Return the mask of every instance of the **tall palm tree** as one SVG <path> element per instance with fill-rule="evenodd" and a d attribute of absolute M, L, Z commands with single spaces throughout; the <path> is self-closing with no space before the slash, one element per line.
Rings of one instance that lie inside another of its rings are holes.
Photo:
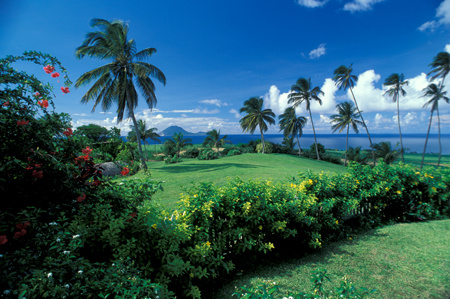
<path fill-rule="evenodd" d="M 275 115 L 271 109 L 263 109 L 263 98 L 253 97 L 244 102 L 244 107 L 240 108 L 240 113 L 247 113 L 239 122 L 244 132 L 250 132 L 252 135 L 258 126 L 261 134 L 262 152 L 263 154 L 265 151 L 264 137 L 263 132 L 266 132 L 268 130 L 267 123 L 270 125 L 276 124 L 274 119 Z"/>
<path fill-rule="evenodd" d="M 168 139 L 165 141 L 168 145 L 169 146 L 175 149 L 176 152 L 178 157 L 180 157 L 180 153 L 183 148 L 188 145 L 192 145 L 192 140 L 189 138 L 184 138 L 184 135 L 180 132 L 178 133 L 174 133 L 174 136 L 173 134 L 172 139 Z"/>
<path fill-rule="evenodd" d="M 357 76 L 351 74 L 353 69 L 352 70 L 352 64 L 348 67 L 342 65 L 338 67 L 338 68 L 334 70 L 334 75 L 333 79 L 336 85 L 341 89 L 347 90 L 349 88 L 351 93 L 357 110 L 361 118 L 363 125 L 366 130 L 370 144 L 372 152 L 372 156 L 374 165 L 376 164 L 376 160 L 372 141 L 370 136 L 369 131 L 359 108 L 355 97 L 353 92 L 353 88 L 358 79 Z"/>
<path fill-rule="evenodd" d="M 289 107 L 285 109 L 283 114 L 279 116 L 279 121 L 280 131 L 282 131 L 285 137 L 291 136 L 294 138 L 296 137 L 299 150 L 299 156 L 301 156 L 301 149 L 300 145 L 299 140 L 303 133 L 303 128 L 307 122 L 307 118 L 303 116 L 296 117 L 295 108 Z"/>
<path fill-rule="evenodd" d="M 147 129 L 147 125 L 145 120 L 139 119 L 137 122 L 138 125 L 137 128 L 142 141 L 143 141 L 144 148 L 146 159 L 147 161 L 147 157 L 146 142 L 148 145 L 147 139 L 151 138 L 150 139 L 156 142 L 161 142 L 156 138 L 161 136 L 155 132 L 158 128 L 153 128 Z M 130 125 L 131 131 L 127 139 L 131 141 L 136 141 L 136 129 L 134 125 Z"/>
<path fill-rule="evenodd" d="M 362 125 L 362 121 L 357 119 L 361 116 L 356 112 L 356 108 L 354 107 L 352 102 L 347 101 L 336 105 L 336 109 L 338 110 L 338 114 L 331 115 L 331 122 L 335 124 L 332 127 L 333 133 L 338 130 L 340 134 L 345 128 L 347 129 L 346 136 L 346 148 L 344 165 L 345 167 L 347 162 L 348 142 L 350 125 L 355 133 L 359 133 L 358 125 Z"/>
<path fill-rule="evenodd" d="M 310 108 L 310 104 L 312 100 L 317 101 L 322 106 L 322 101 L 319 96 L 324 94 L 318 86 L 311 89 L 311 79 L 299 78 L 296 83 L 297 84 L 292 85 L 291 90 L 292 91 L 288 96 L 288 103 L 293 105 L 294 109 L 302 103 L 305 102 L 306 104 L 306 109 L 309 113 L 314 135 L 316 152 L 317 156 L 317 160 L 321 160 L 320 159 L 317 143 L 316 135 L 311 112 Z"/>
<path fill-rule="evenodd" d="M 231 143 L 231 141 L 227 140 L 228 135 L 226 135 L 221 138 L 220 137 L 220 130 L 218 131 L 215 129 L 212 130 L 207 132 L 207 136 L 203 142 L 203 146 L 209 146 L 214 147 L 216 148 L 219 155 L 221 155 L 219 149 L 220 151 L 220 146 L 222 146 L 226 144 L 227 143 Z"/>
<path fill-rule="evenodd" d="M 447 91 L 443 91 L 445 85 L 441 84 L 438 86 L 435 84 L 431 84 L 426 88 L 424 89 L 424 93 L 423 97 L 430 97 L 431 99 L 422 106 L 425 107 L 431 104 L 431 112 L 429 124 L 422 159 L 421 166 L 421 170 L 424 162 L 425 151 L 426 152 L 427 143 L 431 126 L 433 114 L 435 110 L 437 114 L 438 124 L 438 132 L 439 148 L 439 152 L 438 167 L 440 164 L 442 148 L 441 146 L 440 131 L 440 126 L 439 109 L 438 104 L 441 99 L 448 103 L 449 103 L 450 99 L 446 95 Z"/>
<path fill-rule="evenodd" d="M 160 139 L 157 138 L 162 137 L 156 132 L 158 129 L 154 127 L 155 128 L 150 128 L 147 130 L 146 131 L 146 140 L 147 138 L 155 142 L 155 152 L 156 150 L 156 143 L 161 143 Z"/>
<path fill-rule="evenodd" d="M 440 52 L 434 57 L 433 62 L 428 65 L 434 69 L 427 74 L 429 75 L 435 72 L 435 75 L 431 77 L 432 81 L 439 77 L 442 77 L 441 86 L 442 84 L 443 86 L 446 75 L 450 72 L 450 54 L 447 52 Z"/>
<path fill-rule="evenodd" d="M 402 139 L 401 128 L 400 123 L 399 100 L 399 95 L 405 96 L 406 94 L 405 90 L 403 88 L 404 85 L 409 85 L 408 81 L 404 81 L 404 75 L 395 73 L 389 76 L 385 81 L 384 85 L 388 87 L 390 87 L 384 94 L 388 93 L 390 97 L 391 95 L 394 103 L 395 101 L 397 104 L 397 115 L 399 131 L 401 150 L 401 154 L 403 164 L 404 162 L 404 151 Z"/>
<path fill-rule="evenodd" d="M 166 78 L 160 69 L 144 61 L 157 51 L 153 48 L 147 48 L 137 52 L 136 44 L 133 39 L 128 40 L 128 25 L 121 21 L 110 22 L 102 19 L 93 19 L 90 26 L 99 28 L 99 31 L 88 33 L 84 42 L 76 50 L 76 57 L 80 59 L 87 55 L 92 58 L 111 61 L 109 63 L 85 73 L 79 77 L 75 84 L 76 88 L 95 81 L 91 87 L 81 99 L 82 104 L 94 101 L 93 112 L 99 103 L 104 111 L 109 110 L 113 103 L 117 103 L 117 123 L 121 122 L 125 113 L 127 113 L 127 118 L 131 118 L 135 127 L 138 127 L 134 112 L 138 104 L 138 88 L 148 106 L 153 109 L 157 102 L 155 91 L 155 86 L 150 77 L 155 78 L 165 85 Z M 141 147 L 139 130 L 136 130 L 142 168 L 147 169 Z"/>

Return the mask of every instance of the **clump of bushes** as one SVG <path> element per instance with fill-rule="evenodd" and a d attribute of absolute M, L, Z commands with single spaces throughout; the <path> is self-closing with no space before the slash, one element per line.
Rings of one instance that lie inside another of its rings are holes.
<path fill-rule="evenodd" d="M 178 163 L 182 162 L 182 161 L 181 157 L 179 157 L 176 155 L 172 156 L 171 155 L 164 157 L 164 163 L 167 164 L 171 164 Z"/>
<path fill-rule="evenodd" d="M 201 149 L 197 158 L 199 160 L 210 160 L 217 159 L 219 158 L 219 154 L 215 151 L 211 149 L 203 148 L 205 149 Z"/>
<path fill-rule="evenodd" d="M 197 146 L 192 146 L 187 149 L 186 150 L 182 156 L 188 158 L 197 158 L 199 156 L 200 152 L 200 151 Z"/>
<path fill-rule="evenodd" d="M 266 141 L 265 140 L 264 147 L 264 152 L 267 154 L 269 154 L 273 153 L 274 149 L 274 147 L 273 143 Z M 256 152 L 258 153 L 262 153 L 262 149 L 263 147 L 262 143 L 258 143 L 256 146 Z"/>

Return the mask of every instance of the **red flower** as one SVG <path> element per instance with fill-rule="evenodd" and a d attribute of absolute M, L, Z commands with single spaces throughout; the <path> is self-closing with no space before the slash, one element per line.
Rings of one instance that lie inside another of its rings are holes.
<path fill-rule="evenodd" d="M 8 101 L 4 103 L 3 104 L 4 108 L 5 107 L 10 105 L 10 102 Z"/>
<path fill-rule="evenodd" d="M 30 121 L 20 120 L 22 121 L 17 121 L 17 125 L 22 126 L 24 126 L 28 124 L 29 122 Z"/>
<path fill-rule="evenodd" d="M 26 170 L 32 170 L 33 168 L 33 166 L 29 165 L 26 167 Z"/>
<path fill-rule="evenodd" d="M 25 235 L 26 234 L 26 230 L 24 229 L 20 230 L 22 231 L 15 232 L 14 237 L 15 238 L 17 239 Z"/>
<path fill-rule="evenodd" d="M 55 67 L 48 65 L 43 68 L 46 73 L 48 74 L 52 73 L 55 69 Z"/>
<path fill-rule="evenodd" d="M 71 136 L 72 134 L 73 136 L 73 132 L 71 128 L 67 128 L 67 130 L 62 133 L 67 137 Z"/>
<path fill-rule="evenodd" d="M 43 101 L 38 101 L 38 104 L 43 108 L 47 108 L 49 106 L 48 101 L 49 100 L 41 100 Z"/>
<path fill-rule="evenodd" d="M 129 172 L 129 171 L 128 167 L 124 167 L 122 171 L 121 172 L 122 175 L 124 176 L 128 174 Z"/>
<path fill-rule="evenodd" d="M 92 186 L 99 186 L 101 183 L 102 182 L 97 179 L 94 179 L 94 183 L 93 181 Z"/>
<path fill-rule="evenodd" d="M 60 76 L 61 75 L 57 72 L 56 72 L 52 74 L 51 73 L 51 77 L 56 78 Z"/>
<path fill-rule="evenodd" d="M 61 87 L 62 92 L 66 94 L 70 92 L 69 89 L 69 87 Z"/>
<path fill-rule="evenodd" d="M 40 93 L 38 92 L 37 91 L 34 95 L 34 97 L 38 98 L 39 96 L 40 98 Z"/>
<path fill-rule="evenodd" d="M 23 223 L 20 223 L 16 224 L 16 228 L 20 230 L 22 230 L 26 228 L 26 227 L 30 225 L 30 223 L 31 222 L 27 221 Z"/>
<path fill-rule="evenodd" d="M 43 171 L 39 171 L 33 170 L 32 176 L 38 179 L 44 178 L 43 177 Z"/>
<path fill-rule="evenodd" d="M 136 216 L 137 216 L 137 213 L 135 212 L 129 215 L 130 218 L 125 221 L 129 222 L 133 220 L 132 219 Z"/>
<path fill-rule="evenodd" d="M 42 166 L 42 164 L 35 164 L 36 169 L 37 168 L 41 168 Z"/>
<path fill-rule="evenodd" d="M 6 235 L 0 235 L 0 245 L 2 245 L 8 242 L 7 237 L 6 239 Z"/>
<path fill-rule="evenodd" d="M 89 146 L 88 146 L 84 149 L 82 149 L 82 153 L 88 155 L 92 152 L 92 148 L 91 150 Z"/>
<path fill-rule="evenodd" d="M 84 201 L 86 198 L 86 197 L 85 193 L 81 193 L 83 194 L 77 198 L 77 201 L 80 202 Z"/>

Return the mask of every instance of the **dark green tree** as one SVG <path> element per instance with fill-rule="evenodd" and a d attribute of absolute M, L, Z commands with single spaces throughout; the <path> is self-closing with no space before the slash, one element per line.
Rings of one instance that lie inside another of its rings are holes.
<path fill-rule="evenodd" d="M 443 100 L 449 104 L 449 99 L 446 95 L 447 92 L 443 90 L 445 86 L 441 84 L 438 86 L 435 84 L 431 84 L 426 88 L 424 89 L 424 93 L 423 97 L 427 97 L 432 98 L 422 106 L 425 107 L 431 104 L 431 112 L 429 124 L 423 153 L 421 165 L 421 170 L 423 167 L 424 159 L 430 130 L 433 116 L 433 113 L 436 111 L 438 123 L 438 129 L 439 151 L 438 166 L 440 165 L 441 155 L 442 150 L 440 134 L 440 128 L 439 105 L 439 100 Z"/>
<path fill-rule="evenodd" d="M 376 164 L 376 159 L 375 155 L 372 141 L 366 124 L 359 108 L 355 97 L 353 92 L 353 88 L 358 79 L 357 76 L 351 74 L 353 69 L 351 64 L 349 67 L 342 65 L 334 70 L 334 75 L 333 79 L 336 85 L 341 89 L 347 90 L 349 88 L 353 98 L 355 105 L 364 127 L 366 130 L 370 144 L 372 152 L 372 156 L 374 165 Z"/>
<path fill-rule="evenodd" d="M 74 132 L 74 134 L 79 136 L 83 136 L 89 139 L 90 142 L 96 143 L 105 142 L 110 136 L 110 132 L 106 128 L 96 124 L 90 124 L 88 125 L 84 125 L 77 128 Z"/>
<path fill-rule="evenodd" d="M 404 75 L 395 73 L 386 78 L 384 85 L 390 88 L 385 92 L 385 94 L 387 93 L 392 97 L 393 101 L 397 103 L 397 115 L 399 131 L 401 150 L 402 161 L 404 164 L 404 149 L 402 139 L 401 127 L 400 122 L 399 99 L 400 94 L 405 97 L 406 93 L 402 86 L 407 85 L 408 85 L 408 81 L 404 81 Z"/>
<path fill-rule="evenodd" d="M 291 87 L 292 92 L 288 96 L 288 103 L 293 104 L 293 108 L 295 108 L 304 102 L 305 102 L 306 106 L 306 110 L 309 111 L 312 126 L 314 135 L 316 151 L 317 156 L 317 160 L 321 160 L 320 159 L 319 151 L 317 145 L 317 140 L 310 107 L 311 100 L 317 101 L 322 106 L 322 101 L 319 96 L 324 94 L 322 90 L 317 86 L 311 89 L 311 79 L 299 78 L 296 83 L 296 84 Z"/>
<path fill-rule="evenodd" d="M 284 113 L 279 116 L 279 123 L 280 131 L 283 131 L 285 138 L 289 136 L 296 137 L 299 150 L 299 156 L 301 156 L 301 148 L 299 140 L 303 133 L 303 128 L 307 122 L 307 118 L 303 116 L 297 117 L 295 113 L 295 108 L 289 107 L 285 109 Z"/>
<path fill-rule="evenodd" d="M 93 112 L 100 103 L 104 111 L 109 110 L 112 104 L 117 104 L 117 122 L 121 122 L 125 114 L 132 119 L 134 126 L 138 126 L 134 113 L 138 105 L 138 88 L 148 107 L 153 108 L 156 104 L 155 86 L 150 77 L 155 78 L 162 83 L 166 84 L 166 79 L 161 70 L 151 64 L 143 61 L 156 53 L 156 49 L 150 47 L 137 52 L 135 39 L 128 39 L 128 24 L 118 20 L 111 22 L 101 19 L 92 19 L 91 25 L 101 30 L 88 33 L 84 42 L 76 50 L 76 57 L 80 59 L 85 56 L 110 61 L 105 65 L 94 69 L 81 75 L 74 86 L 79 87 L 94 82 L 91 87 L 81 99 L 82 104 L 94 101 Z M 148 169 L 144 159 L 140 142 L 141 138 L 137 129 L 136 132 L 142 168 Z"/>
<path fill-rule="evenodd" d="M 244 107 L 240 108 L 240 113 L 247 113 L 239 122 L 244 132 L 250 132 L 252 135 L 258 126 L 261 134 L 262 153 L 264 153 L 265 146 L 264 141 L 264 137 L 263 132 L 266 132 L 268 130 L 267 123 L 270 125 L 276 124 L 274 119 L 275 115 L 271 109 L 263 109 L 263 98 L 253 97 L 248 100 L 244 102 Z"/>
<path fill-rule="evenodd" d="M 347 101 L 336 105 L 336 109 L 338 110 L 338 114 L 331 115 L 331 122 L 335 124 L 331 126 L 334 134 L 338 129 L 340 134 L 346 128 L 346 146 L 344 166 L 346 166 L 347 161 L 348 143 L 350 125 L 355 133 L 359 133 L 358 126 L 363 124 L 359 119 L 359 115 L 354 107 L 352 102 Z"/>
<path fill-rule="evenodd" d="M 231 143 L 231 141 L 227 140 L 228 136 L 229 135 L 224 135 L 224 136 L 220 138 L 220 130 L 218 131 L 215 129 L 212 130 L 207 132 L 207 136 L 203 142 L 203 146 L 208 146 L 217 148 L 217 152 L 220 156 L 220 147 L 225 145 L 227 143 Z"/>
<path fill-rule="evenodd" d="M 435 80 L 436 78 L 441 77 L 442 78 L 441 85 L 445 84 L 444 83 L 445 78 L 450 71 L 450 53 L 446 52 L 440 52 L 434 57 L 433 61 L 428 65 L 434 69 L 427 74 L 430 75 L 435 72 L 435 74 L 431 78 L 431 80 Z"/>
<path fill-rule="evenodd" d="M 180 132 L 178 133 L 174 133 L 174 136 L 173 134 L 172 139 L 167 139 L 165 142 L 169 148 L 173 148 L 176 152 L 177 156 L 180 157 L 181 148 L 182 150 L 185 146 L 192 145 L 192 140 L 189 138 L 184 138 L 184 135 Z"/>
<path fill-rule="evenodd" d="M 147 128 L 147 125 L 145 120 L 139 119 L 137 122 L 138 126 L 137 127 L 140 136 L 144 146 L 145 155 L 147 160 L 147 156 L 146 143 L 148 144 L 147 138 L 148 139 L 150 139 L 156 142 L 161 142 L 156 138 L 161 136 L 155 132 L 158 128 Z M 136 133 L 136 126 L 132 125 L 130 126 L 131 130 L 128 134 L 127 139 L 130 141 L 135 142 L 137 134 Z"/>
<path fill-rule="evenodd" d="M 390 142 L 381 142 L 379 143 L 374 145 L 375 153 L 376 157 L 378 158 L 382 158 L 385 163 L 390 164 L 391 164 L 396 161 L 401 154 L 402 154 L 402 150 L 393 150 Z"/>

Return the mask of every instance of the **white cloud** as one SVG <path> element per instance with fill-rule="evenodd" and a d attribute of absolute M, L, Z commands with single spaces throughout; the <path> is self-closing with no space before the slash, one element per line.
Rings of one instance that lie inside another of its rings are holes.
<path fill-rule="evenodd" d="M 413 112 L 408 112 L 403 118 L 403 120 L 401 120 L 402 124 L 406 124 L 407 125 L 412 124 L 417 122 L 417 113 Z"/>
<path fill-rule="evenodd" d="M 77 113 L 73 113 L 72 115 L 79 116 L 87 116 L 87 114 L 85 113 L 80 113 L 82 114 Z"/>
<path fill-rule="evenodd" d="M 311 51 L 309 54 L 310 59 L 315 59 L 326 54 L 325 43 L 321 44 L 320 44 L 318 48 Z"/>
<path fill-rule="evenodd" d="M 450 53 L 450 45 L 446 45 L 445 47 L 445 51 L 449 53 Z"/>
<path fill-rule="evenodd" d="M 228 106 L 228 103 L 223 102 L 220 100 L 216 99 L 213 99 L 209 100 L 202 100 L 198 102 L 201 103 L 213 105 L 220 107 L 224 106 Z"/>
<path fill-rule="evenodd" d="M 214 109 L 210 110 L 206 108 L 196 108 L 192 110 L 192 113 L 201 114 L 216 114 L 220 112 L 218 109 Z"/>
<path fill-rule="evenodd" d="M 343 9 L 347 11 L 354 12 L 362 11 L 366 11 L 371 10 L 373 5 L 380 2 L 385 1 L 383 0 L 355 0 L 351 2 L 345 4 Z"/>
<path fill-rule="evenodd" d="M 417 30 L 424 31 L 428 30 L 433 31 L 438 27 L 442 25 L 446 25 L 450 24 L 450 0 L 444 0 L 438 7 L 436 11 L 436 15 L 435 20 L 432 20 L 425 23 L 421 25 Z"/>
<path fill-rule="evenodd" d="M 105 114 L 113 114 L 113 112 L 106 111 L 102 111 L 98 113 Z"/>
<path fill-rule="evenodd" d="M 329 1 L 327 0 L 322 0 L 324 1 L 316 0 L 297 0 L 297 3 L 300 5 L 311 8 L 321 7 L 327 3 Z"/>
<path fill-rule="evenodd" d="M 320 122 L 324 124 L 331 125 L 330 122 L 331 124 L 331 120 L 328 116 L 320 114 Z"/>
<path fill-rule="evenodd" d="M 269 92 L 265 94 L 263 98 L 264 100 L 264 104 L 265 108 L 270 108 L 275 114 L 279 115 L 283 113 L 285 109 L 289 106 L 288 103 L 288 96 L 289 92 L 287 93 L 283 93 L 281 94 L 280 90 L 274 85 L 272 85 L 269 90 Z"/>
<path fill-rule="evenodd" d="M 229 109 L 229 113 L 235 114 L 234 115 L 235 118 L 239 118 L 241 117 L 239 112 L 235 109 L 231 109 L 230 111 Z"/>

